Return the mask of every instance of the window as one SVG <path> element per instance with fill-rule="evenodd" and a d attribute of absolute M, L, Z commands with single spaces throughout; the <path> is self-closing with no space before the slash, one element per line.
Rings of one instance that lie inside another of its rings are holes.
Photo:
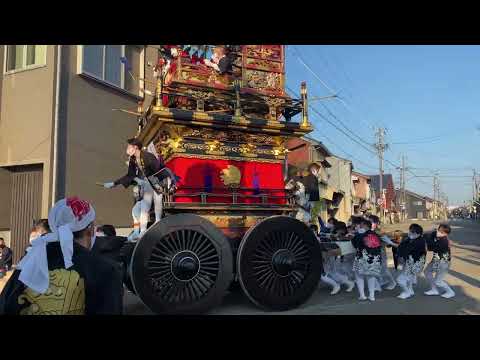
<path fill-rule="evenodd" d="M 6 45 L 6 72 L 12 72 L 42 66 L 46 64 L 46 45 Z"/>
<path fill-rule="evenodd" d="M 422 206 L 423 204 L 423 202 L 421 201 L 416 201 L 412 203 L 416 206 Z"/>
<path fill-rule="evenodd" d="M 82 51 L 80 72 L 88 75 L 134 94 L 139 94 L 140 89 L 139 84 L 139 78 L 143 78 L 143 46 L 133 45 L 82 45 Z M 128 66 L 120 59 L 126 58 Z"/>

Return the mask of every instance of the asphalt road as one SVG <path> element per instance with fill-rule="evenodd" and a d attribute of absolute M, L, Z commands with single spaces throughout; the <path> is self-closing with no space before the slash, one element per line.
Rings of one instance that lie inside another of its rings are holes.
<path fill-rule="evenodd" d="M 341 315 L 370 314 L 374 315 L 391 314 L 480 314 L 480 222 L 465 221 L 451 221 L 452 231 L 451 238 L 454 244 L 452 250 L 452 266 L 446 280 L 452 287 L 457 295 L 451 299 L 446 299 L 439 297 L 427 297 L 422 293 L 429 288 L 423 274 L 419 277 L 415 297 L 401 301 L 395 297 L 401 292 L 398 288 L 377 293 L 375 302 L 359 302 L 356 289 L 350 293 L 343 291 L 333 296 L 329 295 L 330 289 L 321 284 L 309 301 L 299 308 L 290 311 L 278 313 L 274 312 L 266 312 L 252 305 L 240 291 L 233 292 L 226 295 L 221 306 L 212 310 L 209 314 L 220 315 L 249 315 L 276 314 L 287 315 L 291 314 L 302 315 L 325 315 L 330 314 Z M 131 294 L 125 294 L 125 314 L 152 314 L 144 306 L 137 297 Z M 426 231 L 431 230 L 435 225 L 431 222 L 420 222 Z M 407 229 L 409 224 L 388 226 L 389 229 Z M 389 255 L 389 264 L 395 276 L 390 250 Z M 427 261 L 432 257 L 428 254 Z"/>

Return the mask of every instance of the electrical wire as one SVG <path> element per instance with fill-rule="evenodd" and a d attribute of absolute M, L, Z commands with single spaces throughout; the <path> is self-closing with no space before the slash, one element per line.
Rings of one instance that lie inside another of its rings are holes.
<path fill-rule="evenodd" d="M 309 65 L 305 62 L 298 49 L 294 46 L 293 47 L 294 51 L 295 50 L 297 59 L 321 84 L 332 94 L 337 94 L 338 96 L 338 92 L 336 92 L 327 85 Z M 337 96 L 337 100 L 344 105 L 345 108 L 352 113 L 353 113 L 351 109 L 349 107 L 343 100 L 343 99 Z M 372 129 L 375 129 L 373 125 L 368 123 L 364 123 Z M 361 121 L 365 121 L 363 119 L 359 118 Z"/>

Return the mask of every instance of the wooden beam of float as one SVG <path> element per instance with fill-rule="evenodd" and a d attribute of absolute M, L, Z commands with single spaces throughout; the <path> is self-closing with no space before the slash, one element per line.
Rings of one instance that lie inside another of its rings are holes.
<path fill-rule="evenodd" d="M 179 125 L 209 127 L 221 130 L 242 130 L 255 133 L 267 133 L 279 136 L 302 136 L 312 131 L 313 129 L 308 122 L 303 121 L 299 125 L 298 123 L 282 121 L 270 122 L 264 119 L 259 119 L 243 116 L 239 118 L 230 115 L 210 114 L 189 110 L 162 108 L 164 109 L 153 109 L 150 115 L 151 120 L 143 130 L 139 137 L 142 142 L 145 145 L 152 141 L 160 127 L 163 125 L 172 124 Z"/>

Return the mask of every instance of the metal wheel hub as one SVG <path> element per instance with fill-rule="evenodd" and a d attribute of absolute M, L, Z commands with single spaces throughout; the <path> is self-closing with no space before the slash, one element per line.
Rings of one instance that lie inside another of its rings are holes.
<path fill-rule="evenodd" d="M 286 249 L 280 249 L 273 255 L 272 260 L 272 266 L 275 272 L 280 276 L 285 277 L 289 275 L 295 268 L 296 263 L 295 260 L 295 256 L 290 250 Z"/>
<path fill-rule="evenodd" d="M 173 275 L 177 280 L 182 281 L 189 281 L 193 279 L 199 273 L 200 269 L 200 261 L 197 256 L 197 255 L 190 251 L 183 251 L 176 254 L 172 260 L 171 266 L 171 270 Z"/>

